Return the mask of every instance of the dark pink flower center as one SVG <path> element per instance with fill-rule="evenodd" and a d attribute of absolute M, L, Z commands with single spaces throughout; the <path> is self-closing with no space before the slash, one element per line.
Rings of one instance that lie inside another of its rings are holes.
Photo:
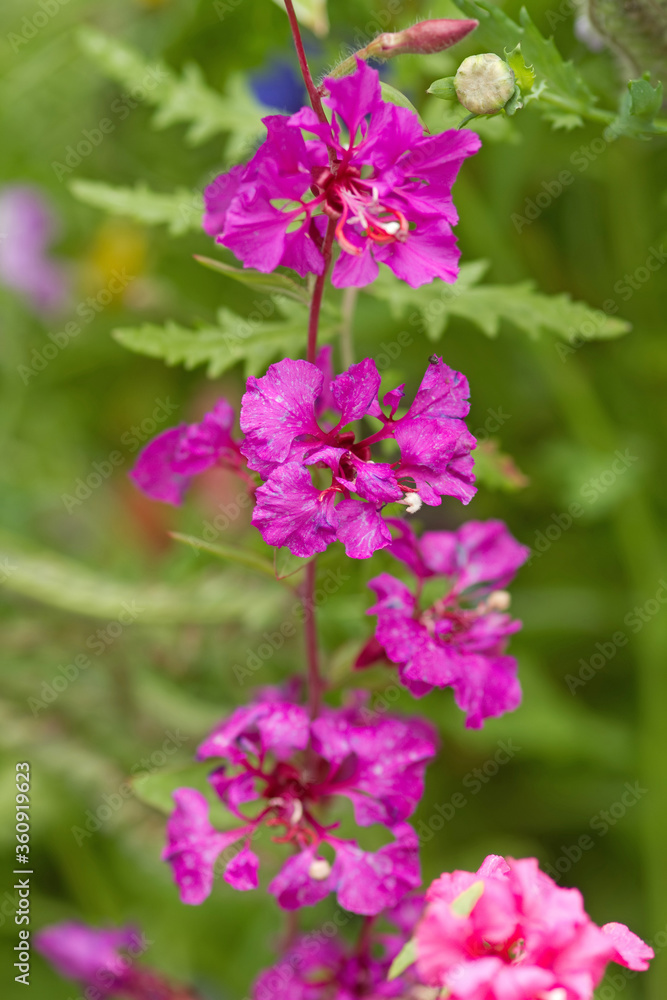
<path fill-rule="evenodd" d="M 401 212 L 381 202 L 376 188 L 371 179 L 363 179 L 358 168 L 341 163 L 334 168 L 321 171 L 314 179 L 313 192 L 323 200 L 325 213 L 337 221 L 335 237 L 346 252 L 359 257 L 363 250 L 353 244 L 344 233 L 345 224 L 359 224 L 365 237 L 380 245 L 396 242 L 404 242 L 409 232 L 409 223 Z"/>

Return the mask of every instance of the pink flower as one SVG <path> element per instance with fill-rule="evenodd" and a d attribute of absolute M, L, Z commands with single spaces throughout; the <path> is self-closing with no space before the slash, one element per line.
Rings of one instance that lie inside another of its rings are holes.
<path fill-rule="evenodd" d="M 466 726 L 479 729 L 485 718 L 498 716 L 517 707 L 521 699 L 516 660 L 504 654 L 507 637 L 521 628 L 521 623 L 503 612 L 509 605 L 509 595 L 503 590 L 531 551 L 514 540 L 501 521 L 467 522 L 456 531 L 426 532 L 419 540 L 407 523 L 391 520 L 400 535 L 388 546 L 393 555 L 410 567 L 420 581 L 416 595 L 404 583 L 386 572 L 369 581 L 379 600 L 367 613 L 378 615 L 375 637 L 359 656 L 357 666 L 364 667 L 385 655 L 399 666 L 399 678 L 417 698 L 437 687 L 452 686 L 459 707 L 466 712 Z M 449 577 L 449 588 L 431 607 L 421 608 L 418 596 L 423 580 L 442 575 Z"/>
<path fill-rule="evenodd" d="M 398 929 L 399 933 L 383 933 L 374 925 L 370 933 L 362 934 L 358 945 L 353 948 L 340 937 L 326 937 L 317 931 L 298 938 L 278 963 L 261 973 L 254 985 L 252 993 L 253 1000 L 379 1000 L 383 998 L 421 996 L 414 967 L 390 982 L 387 977 L 392 962 L 403 946 L 406 936 L 410 935 L 423 907 L 423 896 L 407 896 L 396 907 L 383 914 L 384 919 Z"/>
<path fill-rule="evenodd" d="M 458 871 L 441 876 L 427 891 L 427 907 L 416 933 L 418 972 L 426 983 L 439 989 L 448 989 L 451 1000 L 591 1000 L 610 960 L 635 970 L 645 970 L 654 951 L 622 924 L 608 924 L 600 928 L 587 916 L 579 890 L 561 888 L 539 869 L 537 859 L 512 860 L 489 855 L 477 873 Z M 463 914 L 454 901 L 467 889 L 474 894 Z"/>
<path fill-rule="evenodd" d="M 160 433 L 140 452 L 130 477 L 145 494 L 153 499 L 176 505 L 181 504 L 192 477 L 218 464 L 236 471 L 240 469 L 243 463 L 238 446 L 231 433 L 234 421 L 234 410 L 225 399 L 221 399 L 210 413 L 206 414 L 200 423 L 189 425 L 183 424 Z"/>
<path fill-rule="evenodd" d="M 146 950 L 148 943 L 138 931 L 130 927 L 98 929 L 73 920 L 44 928 L 35 935 L 35 949 L 65 978 L 76 980 L 81 984 L 86 997 L 95 998 L 118 997 L 127 1000 L 196 1000 L 195 994 L 182 986 L 172 983 L 152 970 L 136 964 L 133 960 Z"/>
<path fill-rule="evenodd" d="M 316 363 L 287 359 L 271 366 L 262 378 L 249 378 L 241 409 L 241 427 L 247 436 L 241 447 L 250 468 L 260 472 L 267 482 L 258 489 L 253 521 L 269 545 L 287 546 L 294 555 L 309 556 L 322 551 L 337 538 L 344 543 L 348 557 L 365 558 L 391 542 L 390 530 L 379 512 L 387 503 L 400 502 L 413 512 L 423 504 L 440 505 L 442 495 L 454 496 L 466 504 L 474 494 L 471 451 L 475 443 L 463 420 L 469 409 L 467 380 L 438 359 L 433 359 L 407 412 L 398 419 L 395 415 L 403 394 L 402 386 L 386 394 L 381 402 L 390 412 L 385 415 L 378 399 L 381 378 L 373 359 L 361 361 L 326 385 L 323 359 Z M 397 444 L 400 456 L 393 463 L 372 460 L 371 445 L 392 438 Z M 380 422 L 380 429 L 357 442 L 348 425 L 369 416 Z M 332 422 L 326 425 L 321 418 L 325 406 L 332 415 Z M 317 484 L 312 481 L 311 470 L 316 471 Z"/>
<path fill-rule="evenodd" d="M 259 859 L 249 845 L 262 827 L 282 831 L 273 838 L 296 849 L 267 888 L 285 910 L 314 904 L 334 890 L 342 906 L 357 913 L 374 914 L 395 904 L 420 882 L 417 836 L 406 822 L 422 796 L 425 765 L 436 753 L 436 737 L 430 725 L 418 718 L 387 717 L 367 722 L 361 706 L 338 709 L 325 708 L 321 716 L 311 721 L 305 708 L 288 701 L 262 700 L 238 709 L 205 740 L 198 752 L 199 760 L 219 759 L 209 779 L 223 805 L 241 821 L 238 827 L 221 833 L 208 820 L 208 804 L 202 793 L 186 787 L 175 791 L 176 809 L 168 823 L 168 840 L 163 856 L 172 866 L 184 903 L 199 904 L 210 894 L 219 855 L 233 844 L 241 844 L 223 859 L 224 879 L 237 890 L 257 888 Z M 352 805 L 356 821 L 360 826 L 385 825 L 395 839 L 373 853 L 333 834 L 339 823 L 324 825 L 323 809 L 334 796 L 344 796 Z M 322 854 L 324 844 L 336 855 L 332 865 Z M 243 809 L 249 803 L 257 803 L 247 815 Z"/>
<path fill-rule="evenodd" d="M 0 283 L 22 294 L 37 313 L 46 314 L 56 311 L 63 306 L 68 294 L 68 283 L 63 267 L 48 255 L 48 250 L 55 237 L 56 227 L 56 217 L 50 203 L 39 188 L 26 185 L 10 185 L 0 189 Z"/>
<path fill-rule="evenodd" d="M 416 287 L 438 277 L 451 283 L 457 279 L 459 254 L 451 227 L 459 220 L 450 193 L 462 162 L 480 148 L 480 140 L 474 133 L 452 130 L 426 138 L 418 118 L 412 111 L 382 101 L 379 74 L 359 59 L 353 76 L 324 80 L 325 102 L 332 112 L 330 125 L 320 121 L 310 107 L 289 117 L 277 115 L 264 118 L 268 137 L 250 162 L 218 177 L 206 190 L 204 229 L 236 254 L 245 265 L 268 273 L 281 264 L 302 274 L 323 272 L 322 236 L 327 217 L 336 221 L 335 236 L 342 251 L 331 276 L 335 287 L 364 286 L 376 279 L 379 261 L 384 263 L 401 279 Z"/>

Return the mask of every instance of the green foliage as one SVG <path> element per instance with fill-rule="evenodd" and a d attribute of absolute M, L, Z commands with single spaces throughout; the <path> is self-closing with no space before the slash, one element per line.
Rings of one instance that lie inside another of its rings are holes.
<path fill-rule="evenodd" d="M 384 271 L 369 293 L 388 302 L 395 316 L 400 317 L 409 310 L 420 319 L 430 340 L 438 342 L 447 328 L 450 318 L 456 316 L 468 320 L 490 337 L 498 336 L 502 321 L 511 323 L 532 338 L 537 338 L 544 330 L 570 342 L 581 337 L 582 327 L 586 332 L 586 339 L 607 339 L 622 335 L 631 328 L 628 323 L 578 302 L 573 302 L 568 294 L 548 296 L 536 291 L 532 282 L 524 282 L 514 285 L 477 285 L 487 267 L 486 261 L 478 261 L 462 265 L 457 282 L 450 285 L 437 279 L 425 288 L 415 289 L 397 282 Z"/>
<path fill-rule="evenodd" d="M 103 210 L 112 215 L 124 216 L 146 225 L 166 225 L 171 235 L 178 236 L 193 230 L 200 231 L 203 208 L 202 193 L 182 188 L 167 194 L 151 191 L 144 182 L 138 182 L 134 188 L 116 187 L 100 182 L 75 178 L 69 185 L 74 196 L 84 203 Z"/>
<path fill-rule="evenodd" d="M 521 9 L 519 25 L 506 15 L 496 4 L 485 0 L 454 0 L 463 13 L 480 21 L 480 28 L 476 36 L 479 43 L 488 44 L 500 54 L 520 51 L 527 67 L 533 72 L 534 87 L 525 97 L 524 104 L 532 104 L 554 128 L 569 130 L 582 126 L 585 119 L 611 126 L 613 136 L 626 135 L 632 137 L 644 138 L 667 132 L 667 121 L 654 121 L 662 105 L 662 91 L 651 88 L 651 94 L 638 80 L 629 83 L 630 96 L 623 95 L 618 114 L 597 107 L 597 98 L 576 66 L 562 57 L 553 40 L 545 38 L 539 30 L 525 7 Z M 517 80 L 524 94 L 531 74 L 521 73 L 523 82 Z"/>
<path fill-rule="evenodd" d="M 137 90 L 145 101 L 157 108 L 153 121 L 154 128 L 163 129 L 176 124 L 187 124 L 186 141 L 192 145 L 200 144 L 221 133 L 229 133 L 226 151 L 229 160 L 241 159 L 262 132 L 261 117 L 264 111 L 252 97 L 242 79 L 238 76 L 231 78 L 226 96 L 219 94 L 206 84 L 201 69 L 194 63 L 186 64 L 180 77 L 162 61 L 150 61 L 135 49 L 92 28 L 81 28 L 79 39 L 82 50 L 110 77 L 131 92 Z"/>
<path fill-rule="evenodd" d="M 329 24 L 327 10 L 327 0 L 294 0 L 294 8 L 296 16 L 299 22 L 307 27 L 315 34 L 321 37 L 326 35 L 329 29 Z M 284 9 L 284 3 L 280 0 L 273 0 L 278 6 Z"/>
<path fill-rule="evenodd" d="M 204 325 L 195 331 L 170 321 L 164 326 L 145 324 L 140 327 L 116 329 L 113 334 L 116 340 L 130 350 L 156 358 L 161 358 L 169 365 L 183 364 L 188 370 L 206 363 L 208 376 L 213 379 L 242 361 L 246 375 L 261 374 L 272 360 L 279 356 L 295 356 L 302 351 L 306 341 L 307 327 L 307 313 L 293 301 L 280 301 L 280 314 L 274 297 L 263 300 L 262 315 L 257 311 L 246 320 L 225 308 L 218 310 L 216 326 Z M 322 340 L 330 339 L 336 333 L 336 325 L 326 318 L 320 330 Z M 261 316 L 276 316 L 276 320 L 268 321 Z"/>
<path fill-rule="evenodd" d="M 267 274 L 262 273 L 250 268 L 240 268 L 231 266 L 221 261 L 196 254 L 194 258 L 206 267 L 253 289 L 271 294 L 277 294 L 286 296 L 306 305 L 309 303 L 309 294 L 305 287 L 286 275 L 277 271 Z"/>
<path fill-rule="evenodd" d="M 417 954 L 416 939 L 412 938 L 403 947 L 391 964 L 387 978 L 390 982 L 401 975 L 412 965 L 417 961 Z"/>
<path fill-rule="evenodd" d="M 268 583 L 253 582 L 254 608 L 249 608 L 243 593 L 239 590 L 237 576 L 231 574 L 203 575 L 197 580 L 192 579 L 185 585 L 120 582 L 51 552 L 34 552 L 6 535 L 0 541 L 0 560 L 5 568 L 0 585 L 13 593 L 71 613 L 101 619 L 124 620 L 130 615 L 129 624 L 199 623 L 210 624 L 233 621 L 244 618 L 250 621 L 280 607 L 282 596 L 280 589 Z"/>

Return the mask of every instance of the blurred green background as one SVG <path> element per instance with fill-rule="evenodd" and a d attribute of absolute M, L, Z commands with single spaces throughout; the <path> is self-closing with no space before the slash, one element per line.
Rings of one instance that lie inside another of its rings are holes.
<path fill-rule="evenodd" d="M 122 86 L 109 80 L 76 40 L 81 24 L 89 24 L 177 70 L 195 60 L 211 86 L 224 91 L 235 73 L 261 73 L 277 58 L 293 63 L 285 14 L 268 0 L 115 0 L 54 0 L 33 36 L 25 27 L 43 7 L 31 0 L 3 0 L 0 13 L 0 183 L 30 182 L 48 193 L 62 220 L 54 251 L 69 271 L 70 301 L 58 316 L 41 321 L 15 293 L 0 287 L 2 583 L 1 795 L 0 940 L 4 996 L 24 995 L 13 981 L 14 768 L 21 759 L 32 765 L 32 929 L 69 917 L 98 924 L 136 921 L 152 941 L 144 961 L 216 998 L 245 998 L 256 971 L 273 960 L 282 917 L 266 893 L 240 894 L 221 884 L 202 908 L 183 907 L 160 856 L 165 816 L 133 795 L 117 801 L 126 778 L 187 765 L 199 740 L 219 717 L 247 698 L 252 683 L 272 683 L 301 668 L 301 636 L 287 642 L 243 685 L 234 669 L 291 615 L 294 598 L 285 587 L 228 566 L 168 537 L 173 530 L 263 550 L 244 512 L 234 515 L 241 482 L 215 474 L 203 477 L 179 511 L 147 502 L 126 478 L 140 443 L 174 422 L 198 418 L 222 392 L 237 405 L 244 385 L 239 365 L 217 380 L 126 351 L 110 337 L 112 328 L 148 322 L 211 323 L 222 304 L 243 315 L 252 309 L 253 294 L 196 264 L 192 253 L 213 253 L 210 239 L 194 230 L 172 239 L 165 229 L 107 215 L 76 200 L 67 184 L 84 179 L 191 192 L 195 211 L 198 192 L 230 159 L 221 136 L 191 145 L 182 124 L 156 131 L 147 100 L 121 118 Z M 455 867 L 476 868 L 487 853 L 535 855 L 582 891 L 595 921 L 624 921 L 663 952 L 646 977 L 617 979 L 612 995 L 662 1000 L 667 993 L 667 680 L 665 675 L 667 568 L 664 561 L 667 271 L 644 268 L 667 250 L 667 140 L 600 142 L 601 126 L 555 131 L 528 109 L 498 128 L 486 127 L 483 152 L 466 165 L 455 190 L 463 261 L 487 259 L 493 284 L 533 280 L 543 293 L 568 293 L 633 324 L 627 336 L 569 348 L 548 334 L 532 339 L 508 323 L 493 340 L 460 317 L 451 319 L 437 351 L 471 380 L 471 428 L 479 437 L 497 439 L 527 479 L 514 491 L 483 486 L 467 510 L 451 500 L 422 519 L 430 527 L 453 527 L 466 518 L 500 517 L 535 553 L 513 588 L 515 610 L 525 627 L 512 641 L 526 695 L 519 711 L 467 733 L 449 692 L 435 693 L 417 706 L 443 729 L 443 754 L 427 774 L 427 793 L 418 813 L 425 881 Z M 366 580 L 392 563 L 381 553 L 368 564 L 346 563 L 336 546 L 321 564 L 348 577 L 319 614 L 329 670 L 338 683 L 372 628 Z M 355 320 L 355 357 L 398 355 L 383 366 L 388 388 L 403 380 L 415 389 L 434 346 L 417 323 L 408 349 L 389 349 L 407 324 L 372 297 L 360 295 Z M 389 17 L 383 4 L 334 0 L 328 38 L 305 34 L 315 70 L 322 73 L 369 22 L 395 28 L 429 16 L 456 16 L 451 3 L 402 2 Z M 539 0 L 529 5 L 535 22 L 578 62 L 594 88 L 612 108 L 621 82 L 610 53 L 592 54 L 572 31 L 580 5 Z M 424 96 L 426 87 L 479 47 L 474 36 L 452 54 L 406 58 L 387 72 L 437 128 L 446 106 Z M 114 269 L 132 276 L 125 289 L 39 371 L 20 376 L 87 298 L 105 288 Z M 59 1000 L 78 995 L 34 954 L 30 990 L 35 1000 Z M 63 174 L 66 151 L 106 117 L 115 126 L 82 161 Z M 303 913 L 311 927 L 329 919 L 333 902 Z M 494 766 L 500 740 L 515 748 L 510 763 Z M 383 688 L 392 676 L 379 671 L 364 679 Z M 564 169 L 574 180 L 554 196 Z M 457 791 L 467 800 L 461 809 L 449 805 Z M 264 873 L 276 863 L 264 847 Z"/>

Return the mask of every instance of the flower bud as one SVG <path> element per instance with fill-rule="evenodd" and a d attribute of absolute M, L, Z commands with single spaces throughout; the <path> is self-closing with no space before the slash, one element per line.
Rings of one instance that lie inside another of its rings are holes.
<path fill-rule="evenodd" d="M 450 47 L 463 39 L 479 25 L 478 20 L 454 19 L 437 19 L 420 22 L 404 30 L 393 33 L 382 33 L 368 45 L 368 55 L 377 58 L 389 58 L 402 54 L 433 54 Z"/>
<path fill-rule="evenodd" d="M 331 865 L 326 859 L 320 858 L 315 858 L 311 863 L 308 870 L 308 873 L 311 878 L 317 881 L 323 881 L 328 878 L 331 872 Z"/>
<path fill-rule="evenodd" d="M 462 106 L 472 113 L 478 115 L 495 114 L 503 108 L 513 94 L 515 86 L 515 78 L 512 69 L 502 58 L 492 52 L 468 57 L 461 64 L 454 79 L 457 97 Z"/>
<path fill-rule="evenodd" d="M 490 593 L 487 599 L 486 604 L 488 609 L 491 610 L 503 612 L 509 609 L 511 602 L 511 596 L 506 590 L 495 590 Z"/>

